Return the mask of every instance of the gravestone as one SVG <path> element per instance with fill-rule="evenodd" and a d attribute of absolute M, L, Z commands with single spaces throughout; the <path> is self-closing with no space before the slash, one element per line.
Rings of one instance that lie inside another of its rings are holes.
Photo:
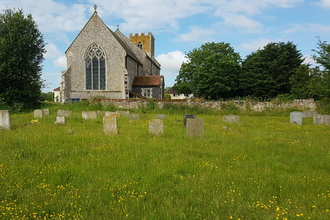
<path fill-rule="evenodd" d="M 64 125 L 65 123 L 65 116 L 57 116 L 56 119 L 55 124 L 60 125 Z"/>
<path fill-rule="evenodd" d="M 302 112 L 300 112 L 294 111 L 296 112 L 291 112 L 290 115 L 290 122 L 292 125 L 292 123 L 300 125 L 302 125 Z"/>
<path fill-rule="evenodd" d="M 58 110 L 57 116 L 62 116 L 67 117 L 71 115 L 72 113 L 72 111 L 70 110 Z"/>
<path fill-rule="evenodd" d="M 116 112 L 112 112 L 106 111 L 108 112 L 105 112 L 104 116 L 113 116 L 120 117 L 120 114 Z"/>
<path fill-rule="evenodd" d="M 240 117 L 236 115 L 226 115 L 222 117 L 222 120 L 225 122 L 235 123 L 239 123 L 240 121 Z"/>
<path fill-rule="evenodd" d="M 186 136 L 189 137 L 203 137 L 204 135 L 204 119 L 196 118 L 187 118 L 186 121 Z"/>
<path fill-rule="evenodd" d="M 164 114 L 157 114 L 156 117 L 156 119 L 166 119 L 166 115 Z"/>
<path fill-rule="evenodd" d="M 183 121 L 185 126 L 186 126 L 186 122 L 188 118 L 190 118 L 195 119 L 196 117 L 196 115 L 190 114 L 186 114 L 185 116 L 184 114 Z"/>
<path fill-rule="evenodd" d="M 38 110 L 34 110 L 34 118 L 42 118 L 43 116 L 43 111 L 40 109 L 36 109 Z"/>
<path fill-rule="evenodd" d="M 330 115 L 324 115 L 316 114 L 318 115 L 314 116 L 313 121 L 314 124 L 321 124 L 330 125 Z"/>
<path fill-rule="evenodd" d="M 86 120 L 91 119 L 96 119 L 97 117 L 97 112 L 95 111 L 82 111 L 82 118 Z"/>
<path fill-rule="evenodd" d="M 164 133 L 164 127 L 163 120 L 161 119 L 153 119 L 149 121 L 149 134 L 156 135 L 163 135 Z"/>
<path fill-rule="evenodd" d="M 129 117 L 129 111 L 116 111 L 116 113 L 120 114 L 122 116 Z"/>
<path fill-rule="evenodd" d="M 103 118 L 103 128 L 104 134 L 111 135 L 111 134 L 116 135 L 118 134 L 117 125 L 117 117 L 115 116 L 106 116 L 104 117 Z"/>
<path fill-rule="evenodd" d="M 318 113 L 315 111 L 305 111 L 303 112 L 302 113 L 302 117 L 304 118 L 309 117 L 313 117 L 317 115 Z"/>
<path fill-rule="evenodd" d="M 97 114 L 99 116 L 100 116 L 104 117 L 105 115 L 105 111 L 99 111 L 98 109 Z"/>
<path fill-rule="evenodd" d="M 140 115 L 138 114 L 130 114 L 129 117 L 131 121 L 134 120 L 139 120 L 140 119 Z"/>
<path fill-rule="evenodd" d="M 5 130 L 10 130 L 11 128 L 11 121 L 10 114 L 8 110 L 0 110 L 0 129 Z"/>
<path fill-rule="evenodd" d="M 49 115 L 50 113 L 49 114 L 49 109 L 43 109 L 42 112 L 43 110 L 43 115 Z"/>

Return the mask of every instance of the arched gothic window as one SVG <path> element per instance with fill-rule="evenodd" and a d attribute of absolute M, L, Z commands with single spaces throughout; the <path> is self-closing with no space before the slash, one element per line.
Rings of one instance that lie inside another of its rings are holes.
<path fill-rule="evenodd" d="M 105 54 L 102 48 L 97 44 L 92 44 L 87 50 L 85 55 L 85 59 L 86 81 L 86 90 L 105 90 L 106 88 L 106 81 Z"/>

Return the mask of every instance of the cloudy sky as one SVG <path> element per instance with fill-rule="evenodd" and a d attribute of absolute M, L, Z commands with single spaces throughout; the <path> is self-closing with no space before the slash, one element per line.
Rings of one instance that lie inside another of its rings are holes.
<path fill-rule="evenodd" d="M 207 42 L 222 42 L 229 43 L 244 60 L 247 55 L 271 42 L 293 42 L 306 58 L 306 62 L 314 63 L 310 56 L 315 53 L 311 50 L 316 48 L 319 36 L 322 41 L 330 41 L 330 0 L 197 0 L 70 0 L 0 0 L 1 13 L 6 9 L 21 8 L 27 14 L 31 14 L 38 25 L 40 32 L 43 33 L 47 51 L 43 65 L 43 78 L 48 85 L 43 92 L 49 92 L 59 86 L 60 82 L 61 71 L 66 69 L 66 59 L 64 53 L 74 39 L 92 15 L 96 3 L 98 14 L 102 19 L 114 32 L 118 24 L 121 32 L 127 36 L 132 33 L 152 32 L 156 40 L 155 44 L 156 48 L 155 55 L 162 66 L 161 74 L 165 76 L 166 87 L 172 86 L 179 71 L 181 64 L 185 59 L 185 54 Z"/>

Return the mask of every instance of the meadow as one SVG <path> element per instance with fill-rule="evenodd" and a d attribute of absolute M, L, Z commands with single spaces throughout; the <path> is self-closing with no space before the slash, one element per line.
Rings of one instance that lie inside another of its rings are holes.
<path fill-rule="evenodd" d="M 67 105 L 45 104 L 44 108 L 50 108 L 50 114 L 32 124 L 33 112 L 11 114 L 12 129 L 8 131 L 0 131 L 0 219 L 172 219 L 233 219 L 237 220 L 298 219 L 330 219 L 330 125 L 313 125 L 312 118 L 304 118 L 302 126 L 289 123 L 289 112 L 246 113 L 237 111 L 199 111 L 195 109 L 137 109 L 135 113 L 140 113 L 140 120 L 132 121 L 122 116 L 118 118 L 118 127 L 119 135 L 103 135 L 102 117 L 92 120 L 83 120 L 80 112 L 84 110 L 115 110 L 113 106 L 103 109 L 99 106 L 90 106 L 86 104 L 75 104 Z M 205 135 L 201 138 L 186 138 L 183 123 L 183 115 L 189 113 L 196 114 L 198 118 L 204 118 Z M 164 124 L 165 135 L 161 136 L 153 136 L 148 134 L 148 120 L 153 119 L 157 113 L 167 114 Z M 67 118 L 65 125 L 54 125 L 57 109 L 69 109 L 75 112 Z M 240 123 L 223 123 L 222 116 L 233 112 L 241 117 Z M 67 130 L 74 130 L 73 134 L 68 134 Z M 227 125 L 228 131 L 221 128 Z"/>

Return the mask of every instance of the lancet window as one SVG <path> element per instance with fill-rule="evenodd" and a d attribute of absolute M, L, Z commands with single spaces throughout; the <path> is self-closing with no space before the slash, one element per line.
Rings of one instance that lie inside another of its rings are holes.
<path fill-rule="evenodd" d="M 105 53 L 103 49 L 97 44 L 92 44 L 87 50 L 85 56 L 85 60 L 86 82 L 86 90 L 105 90 L 106 88 L 106 68 Z"/>

